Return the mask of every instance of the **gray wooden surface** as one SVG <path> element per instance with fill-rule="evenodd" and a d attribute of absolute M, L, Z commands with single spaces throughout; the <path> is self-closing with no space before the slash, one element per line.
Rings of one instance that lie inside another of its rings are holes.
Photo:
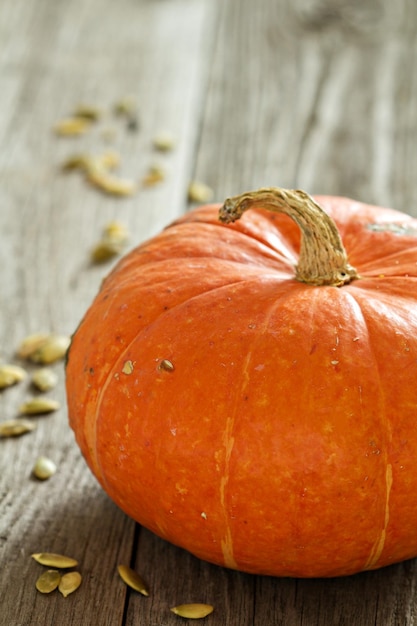
<path fill-rule="evenodd" d="M 190 180 L 198 179 L 212 187 L 215 200 L 259 186 L 301 187 L 310 192 L 350 196 L 417 215 L 417 5 L 411 0 L 117 0 L 36 0 L 0 0 L 0 362 L 17 362 L 14 351 L 23 337 L 37 331 L 72 333 L 111 265 L 91 266 L 88 256 L 103 227 L 112 218 L 126 223 L 131 234 L 130 247 L 154 234 L 189 207 L 186 189 Z M 157 626 L 185 623 L 168 610 L 175 604 L 191 601 L 212 602 L 216 611 L 203 622 L 208 625 L 258 626 L 413 625 L 417 619 L 415 560 L 377 571 L 334 580 L 293 580 L 251 576 L 207 565 L 139 528 L 110 502 L 88 471 L 66 422 L 63 363 L 55 365 L 60 384 L 51 394 L 63 404 L 53 416 L 36 418 L 37 430 L 20 438 L 0 440 L 0 624 L 6 626 L 132 625 Z M 112 198 L 87 185 L 79 173 L 63 174 L 60 166 L 65 159 L 79 151 L 102 151 L 111 147 L 122 155 L 121 174 L 139 180 L 155 162 L 166 169 L 165 180 L 151 188 L 142 188 L 131 198 Z M 43 569 L 30 558 L 31 552 L 56 551 L 78 557 L 84 579 L 79 591 L 65 599 L 57 592 L 47 596 L 36 592 L 35 580 Z M 85 138 L 60 138 L 52 132 L 54 124 L 82 102 L 101 106 L 108 114 Z M 130 563 L 143 573 L 152 589 L 149 599 L 128 591 L 116 573 L 118 563 Z M 0 421 L 15 417 L 19 404 L 34 394 L 26 382 L 0 393 Z M 110 113 L 114 103 L 129 94 L 138 102 L 139 124 L 135 132 Z M 57 475 L 42 483 L 31 478 L 32 465 L 39 453 L 49 455 L 58 465 Z M 174 151 L 157 155 L 151 141 L 161 130 L 169 130 L 178 138 Z"/>

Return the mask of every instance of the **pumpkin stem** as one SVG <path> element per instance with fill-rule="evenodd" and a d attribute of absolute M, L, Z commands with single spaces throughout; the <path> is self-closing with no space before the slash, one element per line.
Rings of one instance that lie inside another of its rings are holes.
<path fill-rule="evenodd" d="M 219 213 L 219 219 L 224 223 L 231 223 L 239 219 L 246 210 L 256 207 L 286 214 L 295 221 L 300 228 L 302 233 L 299 259 L 296 269 L 296 279 L 307 284 L 341 286 L 358 277 L 357 271 L 350 265 L 338 230 L 334 222 L 312 197 L 302 190 L 288 190 L 280 188 L 263 188 L 256 191 L 244 193 L 226 200 Z"/>

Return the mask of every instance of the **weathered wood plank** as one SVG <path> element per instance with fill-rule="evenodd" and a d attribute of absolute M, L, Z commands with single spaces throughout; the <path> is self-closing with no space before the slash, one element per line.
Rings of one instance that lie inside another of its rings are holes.
<path fill-rule="evenodd" d="M 416 7 L 407 1 L 354 3 L 335 1 L 257 2 L 243 1 L 222 4 L 222 13 L 197 162 L 197 176 L 207 180 L 220 200 L 243 190 L 276 184 L 285 187 L 301 187 L 312 193 L 344 195 L 416 214 L 416 188 L 413 168 L 416 161 L 416 120 L 415 105 L 417 93 Z"/>
<path fill-rule="evenodd" d="M 330 624 L 349 626 L 353 624 L 371 624 L 396 626 L 414 624 L 416 615 L 415 590 L 415 564 L 414 560 L 373 572 L 369 572 L 346 578 L 333 579 L 299 580 L 265 578 L 259 577 L 257 581 L 256 596 L 256 617 L 253 623 L 257 626 L 268 624 L 283 626 L 287 624 L 323 626 Z"/>
<path fill-rule="evenodd" d="M 31 332 L 46 331 L 72 333 L 110 266 L 90 267 L 89 254 L 105 223 L 114 218 L 126 223 L 131 235 L 131 246 L 157 231 L 184 210 L 197 129 L 214 13 L 206 0 L 158 2 L 79 0 L 69 3 L 44 0 L 29 6 L 25 1 L 5 0 L 0 7 L 0 141 L 0 261 L 2 268 L 0 334 L 1 361 L 16 361 L 15 350 L 21 339 Z M 135 525 L 108 500 L 90 474 L 75 445 L 66 420 L 63 366 L 54 366 L 61 380 L 51 394 L 62 402 L 62 410 L 50 417 L 36 418 L 37 431 L 20 439 L 0 441 L 0 544 L 1 556 L 0 589 L 1 623 L 28 626 L 32 624 L 122 624 L 127 590 L 115 570 L 119 562 L 130 562 Z M 121 199 L 105 196 L 88 185 L 79 173 L 62 174 L 61 162 L 78 151 L 101 152 L 106 149 L 118 150 L 122 158 L 120 174 L 141 181 L 152 162 L 160 162 L 167 172 L 164 182 L 153 188 L 141 188 L 135 197 Z M 31 553 L 45 550 L 73 554 L 85 579 L 74 597 L 64 599 L 57 592 L 46 598 L 35 590 L 35 580 L 43 569 L 30 558 Z M 106 110 L 106 118 L 83 138 L 59 138 L 51 131 L 57 120 L 72 113 L 78 103 L 94 104 Z M 21 400 L 34 394 L 28 381 L 0 394 L 0 420 L 14 417 Z M 112 114 L 113 103 L 130 94 L 138 101 L 139 129 L 129 133 L 125 122 Z M 30 470 L 38 454 L 48 454 L 58 465 L 58 473 L 47 483 L 31 480 Z M 165 128 L 178 138 L 174 151 L 161 155 L 151 147 L 154 135 Z M 113 141 L 105 140 L 101 131 L 115 129 Z"/>

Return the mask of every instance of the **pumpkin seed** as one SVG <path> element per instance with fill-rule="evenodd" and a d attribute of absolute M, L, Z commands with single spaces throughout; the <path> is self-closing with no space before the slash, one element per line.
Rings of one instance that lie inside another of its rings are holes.
<path fill-rule="evenodd" d="M 213 192 L 211 188 L 205 184 L 201 182 L 196 181 L 192 181 L 189 186 L 188 191 L 188 198 L 190 202 L 200 203 L 204 203 L 210 201 L 213 196 Z"/>
<path fill-rule="evenodd" d="M 113 169 L 117 168 L 120 164 L 121 160 L 120 154 L 113 150 L 109 150 L 96 157 L 92 158 L 89 165 L 93 168 L 95 167 L 100 168 L 109 169 Z"/>
<path fill-rule="evenodd" d="M 125 225 L 118 221 L 111 221 L 104 227 L 103 236 L 115 240 L 125 243 L 128 239 L 128 233 L 127 229 Z"/>
<path fill-rule="evenodd" d="M 89 168 L 87 175 L 89 182 L 107 194 L 119 196 L 128 196 L 133 195 L 136 191 L 136 184 L 131 180 L 108 175 L 104 170 L 95 169 Z"/>
<path fill-rule="evenodd" d="M 41 552 L 43 553 L 35 553 L 30 556 L 41 565 L 63 569 L 74 567 L 78 566 L 78 561 L 70 557 L 56 553 Z"/>
<path fill-rule="evenodd" d="M 132 131 L 136 132 L 137 131 L 139 127 L 139 123 L 137 115 L 132 115 L 128 117 L 127 122 L 127 127 L 128 131 Z"/>
<path fill-rule="evenodd" d="M 61 577 L 58 588 L 62 595 L 66 597 L 78 589 L 82 581 L 82 577 L 80 573 L 76 571 L 72 571 L 74 572 L 69 572 L 65 574 Z"/>
<path fill-rule="evenodd" d="M 66 159 L 62 165 L 62 169 L 67 170 L 73 170 L 77 169 L 86 170 L 88 166 L 88 163 L 90 158 L 88 154 L 75 154 Z"/>
<path fill-rule="evenodd" d="M 91 260 L 95 263 L 101 263 L 106 261 L 120 254 L 120 251 L 118 246 L 113 245 L 113 243 L 108 241 L 103 240 L 98 243 L 91 251 Z"/>
<path fill-rule="evenodd" d="M 148 172 L 142 180 L 142 184 L 145 186 L 152 186 L 164 180 L 165 178 L 165 173 L 162 167 L 158 165 L 151 165 Z"/>
<path fill-rule="evenodd" d="M 127 360 L 124 364 L 122 370 L 123 373 L 127 375 L 129 375 L 133 372 L 134 368 L 134 364 L 131 360 Z"/>
<path fill-rule="evenodd" d="M 76 108 L 73 115 L 77 118 L 81 118 L 92 121 L 97 121 L 102 115 L 102 111 L 98 107 L 86 104 L 79 104 Z"/>
<path fill-rule="evenodd" d="M 56 589 L 59 585 L 61 578 L 60 573 L 56 570 L 48 570 L 40 575 L 36 582 L 36 588 L 39 592 L 44 593 L 50 593 Z"/>
<path fill-rule="evenodd" d="M 54 130 L 57 135 L 64 136 L 77 136 L 85 134 L 89 129 L 91 125 L 91 121 L 87 119 L 80 117 L 73 117 L 60 120 L 55 126 Z"/>
<path fill-rule="evenodd" d="M 114 111 L 116 115 L 127 116 L 132 116 L 135 112 L 137 107 L 135 98 L 131 96 L 126 96 L 115 103 L 114 107 Z"/>
<path fill-rule="evenodd" d="M 149 590 L 146 584 L 140 575 L 135 571 L 131 568 L 125 565 L 118 565 L 118 572 L 123 581 L 130 587 L 145 596 L 149 596 Z"/>
<path fill-rule="evenodd" d="M 27 374 L 24 369 L 18 366 L 9 364 L 5 364 L 0 366 L 0 389 L 4 389 L 17 383 L 25 379 Z"/>
<path fill-rule="evenodd" d="M 40 480 L 46 480 L 56 473 L 57 467 L 55 463 L 50 459 L 44 456 L 40 456 L 36 461 L 33 468 L 32 472 L 35 477 Z"/>
<path fill-rule="evenodd" d="M 127 129 L 130 131 L 136 131 L 139 126 L 136 102 L 134 98 L 130 96 L 122 99 L 115 104 L 114 111 L 116 115 L 125 117 L 127 121 Z"/>
<path fill-rule="evenodd" d="M 108 151 L 98 156 L 93 156 L 86 154 L 75 155 L 71 157 L 63 164 L 63 168 L 67 170 L 72 169 L 80 169 L 85 171 L 88 182 L 105 192 L 110 194 L 122 196 L 132 195 L 136 190 L 136 186 L 133 181 L 112 176 L 107 171 L 115 168 L 120 164 L 120 155 L 114 151 Z"/>
<path fill-rule="evenodd" d="M 91 255 L 93 262 L 99 263 L 107 260 L 121 253 L 128 240 L 128 235 L 126 227 L 119 222 L 115 221 L 106 225 L 103 231 L 102 239 L 99 241 L 93 249 Z"/>
<path fill-rule="evenodd" d="M 32 351 L 29 355 L 30 360 L 35 363 L 42 364 L 50 364 L 65 357 L 68 348 L 71 342 L 70 336 L 53 334 L 51 335 L 47 336 L 45 340 L 39 344 L 37 348 Z"/>
<path fill-rule="evenodd" d="M 154 148 L 160 151 L 165 152 L 172 150 L 175 146 L 175 139 L 171 132 L 166 131 L 158 133 L 155 137 L 153 141 Z"/>
<path fill-rule="evenodd" d="M 171 611 L 175 614 L 185 618 L 194 619 L 198 619 L 203 618 L 207 616 L 213 612 L 214 608 L 212 605 L 199 603 L 192 603 L 188 604 L 184 604 L 171 608 Z"/>
<path fill-rule="evenodd" d="M 174 365 L 171 361 L 167 359 L 164 359 L 159 363 L 158 368 L 160 370 L 171 372 L 175 369 Z"/>
<path fill-rule="evenodd" d="M 49 398 L 43 397 L 34 398 L 22 404 L 19 408 L 19 413 L 26 415 L 33 415 L 44 414 L 52 412 L 58 410 L 60 407 L 60 403 L 57 401 Z"/>
<path fill-rule="evenodd" d="M 28 336 L 23 340 L 17 350 L 17 354 L 20 358 L 27 359 L 48 339 L 49 335 L 42 333 L 36 333 Z"/>
<path fill-rule="evenodd" d="M 36 424 L 28 420 L 22 419 L 12 419 L 0 423 L 0 438 L 12 437 L 19 436 L 32 431 L 36 428 Z"/>
<path fill-rule="evenodd" d="M 76 154 L 68 158 L 63 165 L 63 169 L 69 170 L 72 169 L 80 169 L 87 172 L 91 170 L 93 172 L 100 170 L 114 169 L 120 165 L 120 154 L 114 151 L 107 151 L 102 154 L 97 156 L 93 156 L 86 153 Z"/>
<path fill-rule="evenodd" d="M 48 391 L 56 386 L 58 381 L 58 377 L 56 373 L 51 368 L 46 367 L 36 370 L 32 375 L 32 382 L 34 386 L 38 389 L 43 392 Z"/>

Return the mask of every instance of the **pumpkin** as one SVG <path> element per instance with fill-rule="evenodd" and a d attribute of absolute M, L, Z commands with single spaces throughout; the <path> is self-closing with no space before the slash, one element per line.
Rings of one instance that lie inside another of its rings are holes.
<path fill-rule="evenodd" d="M 197 207 L 122 258 L 107 278 L 71 340 L 66 373 L 69 420 L 88 465 L 108 495 L 132 518 L 164 539 L 214 564 L 251 573 L 299 577 L 339 576 L 380 567 L 417 556 L 417 220 L 403 213 L 338 197 L 311 197 L 304 192 L 270 188 L 232 198 L 223 204 Z"/>

